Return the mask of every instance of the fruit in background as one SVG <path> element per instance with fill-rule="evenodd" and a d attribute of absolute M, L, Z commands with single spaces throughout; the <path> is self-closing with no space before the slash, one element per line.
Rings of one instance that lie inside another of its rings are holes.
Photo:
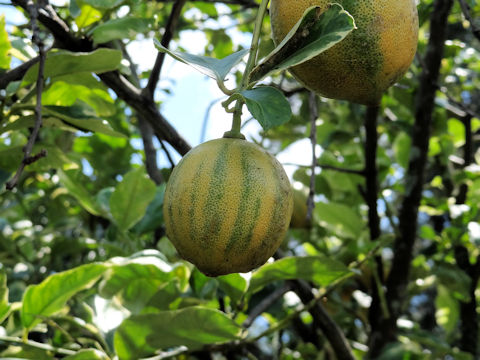
<path fill-rule="evenodd" d="M 346 100 L 372 106 L 378 105 L 384 92 L 406 73 L 415 55 L 418 38 L 418 17 L 415 0 L 366 0 L 362 1 L 338 0 L 339 4 L 354 17 L 357 28 L 343 40 L 315 58 L 289 69 L 297 80 L 310 89 L 325 97 Z M 270 10 L 273 38 L 277 44 L 281 41 L 309 7 L 317 5 L 325 9 L 331 1 L 327 0 L 272 0 Z"/>
<path fill-rule="evenodd" d="M 164 202 L 164 213 L 167 236 L 175 246 L 181 257 L 191 262 L 206 275 L 215 276 L 236 272 L 247 272 L 265 263 L 275 252 L 283 240 L 290 221 L 293 204 L 291 185 L 281 164 L 271 155 L 259 146 L 240 139 L 222 138 L 203 143 L 186 154 L 174 169 L 167 184 Z"/>
<path fill-rule="evenodd" d="M 294 202 L 292 216 L 290 224 L 290 228 L 309 228 L 312 224 L 306 220 L 308 209 L 307 205 L 308 193 L 308 189 L 303 186 L 300 188 L 293 187 L 293 200 Z"/>

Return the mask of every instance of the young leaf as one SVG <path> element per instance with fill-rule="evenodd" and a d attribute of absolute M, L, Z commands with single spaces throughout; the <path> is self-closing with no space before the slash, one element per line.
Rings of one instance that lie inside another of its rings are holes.
<path fill-rule="evenodd" d="M 148 30 L 151 22 L 149 20 L 141 18 L 125 17 L 126 18 L 113 19 L 94 28 L 89 34 L 93 36 L 94 43 L 99 44 L 108 42 L 115 39 L 133 38 L 137 33 L 142 33 Z"/>
<path fill-rule="evenodd" d="M 244 90 L 239 93 L 244 97 L 248 109 L 255 119 L 260 123 L 264 130 L 267 130 L 273 127 L 281 125 L 289 121 L 292 114 L 290 104 L 281 91 L 272 87 L 263 86 L 249 90 Z"/>
<path fill-rule="evenodd" d="M 165 52 L 177 60 L 191 66 L 200 72 L 210 77 L 219 81 L 223 81 L 231 69 L 241 61 L 244 56 L 248 53 L 249 49 L 241 50 L 222 59 L 217 59 L 208 57 L 173 51 L 166 48 L 156 39 L 154 39 L 155 47 L 161 52 Z"/>
<path fill-rule="evenodd" d="M 320 13 L 321 6 L 314 6 L 307 9 L 302 17 L 290 31 L 283 40 L 260 64 L 255 67 L 250 75 L 250 81 L 254 82 L 258 81 L 276 71 L 281 71 L 309 60 L 327 50 L 345 38 L 355 27 L 354 19 L 349 13 L 345 11 L 341 5 L 334 3 L 324 12 Z"/>
<path fill-rule="evenodd" d="M 206 344 L 214 344 L 239 339 L 241 335 L 241 327 L 225 314 L 217 310 L 194 306 L 172 311 L 165 311 L 155 314 L 145 314 L 132 316 L 124 321 L 116 331 L 114 337 L 114 347 L 120 360 L 137 359 L 150 355 L 157 349 L 166 349 L 177 346 L 185 346 L 189 349 L 197 349 Z"/>
<path fill-rule="evenodd" d="M 111 213 L 118 227 L 123 231 L 128 230 L 140 220 L 144 215 L 149 204 L 155 196 L 156 188 L 155 184 L 146 175 L 143 169 L 139 168 L 126 174 L 120 184 L 118 184 L 110 199 L 110 207 Z"/>
<path fill-rule="evenodd" d="M 92 286 L 107 268 L 105 264 L 86 264 L 76 268 L 49 276 L 41 283 L 37 285 L 32 285 L 28 287 L 23 297 L 21 315 L 22 325 L 28 330 L 32 329 L 35 325 L 41 322 L 42 317 L 47 317 L 61 310 L 67 301 L 78 292 Z"/>
<path fill-rule="evenodd" d="M 306 256 L 302 257 L 287 257 L 262 266 L 252 274 L 248 291 L 253 293 L 259 290 L 269 283 L 280 280 L 295 279 L 302 279 L 315 282 L 317 284 L 324 287 L 330 284 L 336 280 L 350 273 L 349 269 L 341 263 L 324 256 Z"/>
<path fill-rule="evenodd" d="M 45 63 L 44 78 L 59 76 L 80 72 L 88 72 L 101 73 L 117 69 L 121 62 L 122 56 L 120 51 L 106 48 L 101 48 L 89 53 L 73 53 L 66 51 L 49 52 Z M 23 82 L 28 84 L 36 81 L 38 73 L 38 63 L 29 69 L 24 77 Z"/>

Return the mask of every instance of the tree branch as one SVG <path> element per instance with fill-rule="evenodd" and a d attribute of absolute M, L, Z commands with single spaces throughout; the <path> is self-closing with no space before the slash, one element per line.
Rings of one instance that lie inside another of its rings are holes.
<path fill-rule="evenodd" d="M 182 9 L 186 2 L 186 0 L 175 0 L 165 28 L 165 31 L 163 35 L 161 40 L 161 44 L 167 49 L 171 40 L 172 40 L 174 31 L 177 26 L 179 17 Z M 155 89 L 159 80 L 161 71 L 166 54 L 167 53 L 162 52 L 158 52 L 154 66 L 152 70 L 146 86 L 143 93 L 153 99 Z"/>
<path fill-rule="evenodd" d="M 415 122 L 413 127 L 411 155 L 406 175 L 406 193 L 402 202 L 399 214 L 400 236 L 396 237 L 393 249 L 394 256 L 391 269 L 386 283 L 387 287 L 387 301 L 390 306 L 390 318 L 381 320 L 381 325 L 379 329 L 371 338 L 370 357 L 378 356 L 385 344 L 396 339 L 397 331 L 397 320 L 401 313 L 406 294 L 406 290 L 409 279 L 411 262 L 413 257 L 413 249 L 417 233 L 418 224 L 417 223 L 418 211 L 424 183 L 424 175 L 427 159 L 435 94 L 437 90 L 436 86 L 444 51 L 444 45 L 447 33 L 448 16 L 453 5 L 453 0 L 435 0 L 430 20 L 430 37 L 427 47 L 425 58 L 425 66 L 420 76 L 420 84 L 416 99 Z"/>
<path fill-rule="evenodd" d="M 26 166 L 46 156 L 47 155 L 47 151 L 43 149 L 37 154 L 32 156 L 31 154 L 42 124 L 42 95 L 44 84 L 44 68 L 46 55 L 44 45 L 37 22 L 39 11 L 41 4 L 34 4 L 32 0 L 27 3 L 27 8 L 31 21 L 31 25 L 33 33 L 32 42 L 37 45 L 39 53 L 39 66 L 36 84 L 36 95 L 35 118 L 34 126 L 24 150 L 24 156 L 20 165 L 12 179 L 6 183 L 6 190 L 12 190 L 16 186 L 21 175 L 25 167 Z"/>
<path fill-rule="evenodd" d="M 27 71 L 41 59 L 37 56 L 33 58 L 15 68 L 8 71 L 1 75 L 0 76 L 0 89 L 5 89 L 10 82 L 21 80 Z"/>
<path fill-rule="evenodd" d="M 480 41 L 480 28 L 478 28 L 475 24 L 473 19 L 470 13 L 471 8 L 470 8 L 469 4 L 466 3 L 465 0 L 459 0 L 460 5 L 463 13 L 468 22 L 469 22 L 474 36 Z"/>
<path fill-rule="evenodd" d="M 122 75 L 115 71 L 99 74 L 100 79 L 116 93 L 118 97 L 125 101 L 126 103 L 140 114 L 150 123 L 156 135 L 169 143 L 182 155 L 189 151 L 191 147 L 163 116 L 158 110 L 153 100 L 141 94 L 140 90 L 125 79 Z M 48 6 L 39 13 L 38 19 L 53 35 L 56 41 L 56 45 L 67 50 L 75 52 L 90 52 L 94 50 L 92 40 L 85 38 L 79 39 L 72 35 L 70 30 L 66 24 L 56 13 L 51 6 Z M 14 4 L 21 6 L 22 8 L 27 9 L 27 0 L 12 0 Z"/>

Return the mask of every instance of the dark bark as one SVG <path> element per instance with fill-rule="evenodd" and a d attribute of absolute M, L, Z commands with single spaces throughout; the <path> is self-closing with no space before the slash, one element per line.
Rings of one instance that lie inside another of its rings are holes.
<path fill-rule="evenodd" d="M 163 116 L 158 110 L 156 105 L 150 97 L 141 94 L 141 91 L 127 80 L 117 71 L 103 73 L 98 75 L 102 81 L 113 90 L 116 94 L 150 123 L 156 135 L 169 143 L 182 155 L 189 151 L 191 147 Z M 93 44 L 91 40 L 87 38 L 76 38 L 71 32 L 67 24 L 59 17 L 51 6 L 47 6 L 46 8 L 39 12 L 38 21 L 41 23 L 51 32 L 55 39 L 55 46 L 64 49 L 74 52 L 90 52 L 94 50 Z M 14 4 L 27 10 L 27 0 L 13 0 Z"/>
<path fill-rule="evenodd" d="M 396 239 L 393 248 L 394 256 L 391 269 L 386 283 L 387 291 L 386 296 L 389 307 L 390 317 L 381 319 L 378 331 L 372 333 L 370 347 L 370 357 L 376 358 L 386 344 L 396 340 L 397 334 L 397 319 L 401 315 L 406 297 L 406 289 L 408 284 L 414 245 L 417 234 L 418 223 L 417 225 L 418 209 L 421 198 L 424 182 L 430 136 L 435 94 L 437 90 L 437 82 L 444 51 L 444 45 L 447 35 L 448 16 L 453 5 L 453 0 L 435 0 L 430 20 L 430 37 L 425 56 L 423 70 L 420 76 L 420 84 L 416 98 L 415 119 L 412 137 L 412 151 L 406 175 L 405 195 L 402 202 L 399 214 L 399 235 Z"/>

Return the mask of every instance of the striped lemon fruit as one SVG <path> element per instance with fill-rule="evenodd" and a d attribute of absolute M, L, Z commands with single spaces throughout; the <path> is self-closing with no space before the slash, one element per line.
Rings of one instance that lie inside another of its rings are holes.
<path fill-rule="evenodd" d="M 343 40 L 315 58 L 290 69 L 295 78 L 306 87 L 327 98 L 341 99 L 372 106 L 378 105 L 384 92 L 406 73 L 415 55 L 418 38 L 418 17 L 415 0 L 337 0 L 354 18 L 357 27 Z M 273 38 L 278 45 L 281 41 L 309 7 L 317 5 L 326 10 L 331 0 L 272 0 L 270 10 Z"/>
<path fill-rule="evenodd" d="M 194 148 L 186 154 L 174 169 L 167 184 L 164 201 L 164 213 L 166 233 L 181 257 L 196 265 L 198 269 L 208 276 L 215 276 L 238 272 L 247 272 L 265 263 L 274 253 L 281 244 L 289 225 L 293 204 L 291 187 L 287 176 L 281 164 L 270 154 L 258 146 L 241 139 L 221 138 L 204 143 Z"/>

